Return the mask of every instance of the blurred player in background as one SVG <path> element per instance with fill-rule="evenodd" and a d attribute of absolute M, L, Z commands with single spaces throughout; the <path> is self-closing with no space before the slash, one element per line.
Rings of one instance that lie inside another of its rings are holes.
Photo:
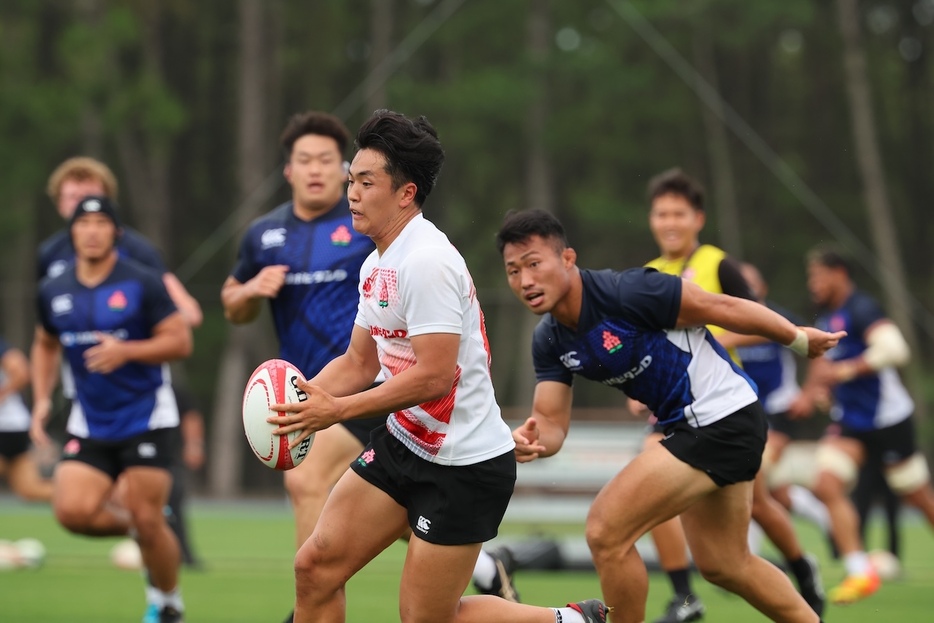
<path fill-rule="evenodd" d="M 445 157 L 435 130 L 424 117 L 413 119 L 382 109 L 363 124 L 356 137 L 357 152 L 351 165 L 348 195 L 354 230 L 371 238 L 376 247 L 362 267 L 359 303 L 348 348 L 303 385 L 309 400 L 295 405 L 274 405 L 269 408 L 297 413 L 281 419 L 280 433 L 302 430 L 296 441 L 345 421 L 390 412 L 387 424 L 373 431 L 368 445 L 334 487 L 314 530 L 296 555 L 296 622 L 345 620 L 345 582 L 404 533 L 411 530 L 400 586 L 400 618 L 404 621 L 459 622 L 604 623 L 607 612 L 597 599 L 554 609 L 529 606 L 486 595 L 461 596 L 470 581 L 483 542 L 495 537 L 514 488 L 516 464 L 512 439 L 494 395 L 485 325 L 472 280 L 463 259 L 444 234 L 423 216 L 422 205 L 434 187 Z M 374 388 L 371 380 L 381 371 L 387 381 Z"/>
<path fill-rule="evenodd" d="M 133 534 L 139 543 L 148 577 L 146 622 L 175 623 L 182 621 L 183 606 L 178 585 L 179 546 L 163 512 L 171 487 L 172 435 L 180 420 L 169 382 L 167 362 L 189 356 L 192 346 L 191 329 L 168 295 L 159 274 L 118 253 L 119 224 L 114 205 L 104 196 L 81 199 L 69 221 L 76 259 L 58 276 L 43 280 L 38 293 L 39 320 L 31 352 L 34 401 L 31 435 L 37 445 L 49 443 L 45 432 L 62 354 L 67 358 L 74 378 L 75 395 L 67 425 L 68 436 L 54 476 L 53 510 L 60 524 L 73 533 L 97 537 Z M 109 503 L 118 477 L 124 490 L 120 500 L 128 513 L 117 512 Z"/>
<path fill-rule="evenodd" d="M 30 414 L 22 398 L 21 392 L 29 385 L 30 376 L 28 360 L 22 351 L 11 346 L 0 337 L 0 476 L 5 477 L 12 492 L 22 499 L 30 501 L 49 501 L 52 495 L 52 482 L 42 476 L 37 462 L 30 449 L 29 429 L 30 425 Z"/>
<path fill-rule="evenodd" d="M 858 289 L 852 279 L 851 265 L 844 254 L 833 246 L 821 246 L 812 250 L 807 256 L 807 283 L 813 302 L 821 308 L 817 326 L 849 333 L 838 346 L 810 364 L 803 395 L 815 403 L 832 391 L 833 404 L 831 415 L 835 422 L 821 441 L 817 457 L 819 473 L 814 492 L 828 508 L 832 523 L 832 532 L 846 569 L 846 579 L 829 593 L 832 603 L 846 604 L 868 597 L 878 589 L 880 580 L 867 555 L 860 537 L 858 516 L 847 493 L 855 483 L 860 465 L 870 457 L 882 461 L 889 486 L 906 502 L 920 509 L 930 524 L 934 525 L 934 496 L 927 462 L 916 446 L 913 418 L 914 405 L 896 370 L 910 359 L 910 349 L 897 326 L 888 318 L 874 299 Z"/>
<path fill-rule="evenodd" d="M 648 446 L 599 492 L 587 516 L 587 539 L 614 623 L 644 622 L 648 583 L 646 569 L 635 546 L 638 539 L 656 525 L 679 515 L 696 565 L 706 579 L 737 594 L 774 621 L 815 622 L 819 617 L 778 568 L 750 552 L 747 537 L 752 507 L 752 491 L 766 439 L 767 422 L 752 383 L 705 327 L 709 323 L 743 334 L 758 335 L 787 345 L 800 353 L 816 357 L 842 337 L 811 328 L 801 329 L 754 301 L 708 292 L 688 280 L 643 267 L 622 272 L 580 270 L 558 219 L 543 210 L 532 210 L 508 215 L 496 238 L 511 289 L 532 312 L 543 317 L 532 338 L 536 383 L 531 417 L 513 432 L 520 462 L 553 455 L 560 450 L 571 422 L 575 374 L 617 388 L 648 407 L 665 429 L 661 441 Z"/>
<path fill-rule="evenodd" d="M 678 276 L 697 285 L 707 292 L 754 300 L 754 296 L 741 273 L 739 263 L 716 246 L 700 243 L 699 236 L 705 224 L 704 190 L 698 182 L 676 167 L 662 172 L 649 181 L 647 190 L 650 202 L 649 225 L 662 255 L 645 265 L 667 274 Z M 676 517 L 652 529 L 651 534 L 658 552 L 660 565 L 669 577 L 674 593 L 663 614 L 653 623 L 676 623 L 699 620 L 704 615 L 705 607 L 692 591 L 687 545 L 681 524 Z M 807 600 L 819 615 L 823 608 L 823 595 L 814 559 L 805 558 L 787 512 L 769 494 L 761 481 L 754 489 L 753 517 L 787 560 Z M 760 339 L 731 334 L 713 325 L 709 331 L 726 347 L 733 361 L 740 364 L 735 346 Z M 657 423 L 644 442 L 643 449 L 652 447 L 664 437 L 664 426 Z M 636 414 L 640 411 L 638 403 L 630 402 L 631 408 Z"/>
<path fill-rule="evenodd" d="M 46 192 L 62 219 L 67 223 L 73 214 L 78 203 L 87 196 L 103 196 L 115 203 L 118 197 L 119 187 L 117 179 L 110 167 L 96 159 L 84 156 L 66 159 L 52 172 L 47 182 Z M 129 227 L 121 226 L 121 234 L 117 242 L 117 249 L 121 257 L 130 258 L 157 272 L 172 300 L 188 324 L 193 328 L 199 327 L 203 319 L 202 307 L 174 274 L 167 270 L 160 253 L 141 233 Z M 40 281 L 45 278 L 58 276 L 75 261 L 75 253 L 69 228 L 64 227 L 39 244 L 37 264 L 37 276 Z M 176 510 L 173 505 L 176 500 L 181 500 L 182 492 L 173 490 L 168 509 L 170 525 L 180 541 L 187 544 L 183 521 L 175 520 Z M 63 397 L 70 402 L 74 397 L 74 389 L 68 362 L 64 360 L 61 375 Z M 173 480 L 173 488 L 184 484 Z M 127 542 L 123 547 L 133 547 Z M 71 407 L 66 403 L 65 412 Z M 121 496 L 118 487 L 117 500 Z"/>

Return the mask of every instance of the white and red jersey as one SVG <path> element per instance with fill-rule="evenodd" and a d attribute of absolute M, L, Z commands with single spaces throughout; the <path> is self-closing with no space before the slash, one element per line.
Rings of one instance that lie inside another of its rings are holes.
<path fill-rule="evenodd" d="M 359 304 L 355 323 L 368 330 L 376 343 L 382 370 L 387 380 L 414 365 L 416 358 L 411 342 L 413 336 L 436 333 L 458 334 L 460 339 L 454 383 L 448 396 L 393 413 L 387 422 L 390 432 L 418 456 L 431 462 L 447 465 L 471 465 L 503 454 L 515 448 L 511 432 L 503 420 L 495 396 L 490 373 L 490 356 L 483 316 L 472 280 L 463 258 L 441 231 L 419 213 L 381 255 L 374 251 L 361 267 Z"/>

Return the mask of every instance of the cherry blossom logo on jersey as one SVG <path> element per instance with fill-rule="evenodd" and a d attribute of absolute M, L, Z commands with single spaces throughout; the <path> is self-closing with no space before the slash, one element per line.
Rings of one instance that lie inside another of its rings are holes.
<path fill-rule="evenodd" d="M 109 309 L 113 311 L 121 311 L 125 310 L 128 304 L 127 298 L 121 290 L 117 290 L 108 298 L 107 303 Z"/>
<path fill-rule="evenodd" d="M 603 342 L 603 346 L 609 354 L 613 354 L 622 348 L 622 343 L 618 337 L 608 331 L 603 331 L 602 336 Z"/>
<path fill-rule="evenodd" d="M 381 308 L 385 308 L 388 307 L 389 301 L 389 296 L 387 282 L 385 279 L 381 281 L 381 285 L 379 295 L 378 303 Z"/>
<path fill-rule="evenodd" d="M 339 246 L 348 246 L 352 239 L 350 232 L 346 226 L 342 224 L 332 233 L 330 237 L 332 245 Z"/>
<path fill-rule="evenodd" d="M 836 314 L 831 317 L 829 323 L 830 331 L 835 332 L 845 330 L 846 326 L 846 322 L 844 317 L 840 314 Z"/>

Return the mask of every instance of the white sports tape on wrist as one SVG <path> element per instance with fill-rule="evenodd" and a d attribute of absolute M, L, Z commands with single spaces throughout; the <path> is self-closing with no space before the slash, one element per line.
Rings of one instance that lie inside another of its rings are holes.
<path fill-rule="evenodd" d="M 803 356 L 808 356 L 808 351 L 809 339 L 806 333 L 801 329 L 797 329 L 797 333 L 794 339 L 787 347 L 796 353 Z"/>

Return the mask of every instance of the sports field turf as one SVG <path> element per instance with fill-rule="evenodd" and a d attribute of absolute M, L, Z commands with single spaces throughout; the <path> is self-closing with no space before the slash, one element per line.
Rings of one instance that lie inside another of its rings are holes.
<path fill-rule="evenodd" d="M 193 539 L 207 566 L 203 571 L 185 571 L 182 580 L 188 623 L 280 622 L 290 608 L 292 597 L 292 521 L 285 503 L 220 505 L 196 502 L 191 508 Z M 49 551 L 41 569 L 0 572 L 0 623 L 131 623 L 139 621 L 144 607 L 141 575 L 112 567 L 107 554 L 116 540 L 80 538 L 66 533 L 56 525 L 47 507 L 21 505 L 6 498 L 0 501 L 0 538 L 12 540 L 24 537 L 39 538 Z M 873 598 L 847 608 L 830 608 L 824 619 L 830 623 L 924 622 L 934 620 L 934 534 L 916 518 L 908 518 L 904 529 L 905 578 L 886 584 Z M 351 581 L 348 590 L 348 622 L 397 622 L 397 584 L 404 553 L 402 545 L 393 546 Z M 589 572 L 519 572 L 515 578 L 524 602 L 551 605 L 600 595 L 597 577 Z M 766 620 L 742 601 L 698 579 L 695 586 L 709 608 L 705 622 L 744 623 Z M 799 531 L 807 546 L 823 559 L 825 584 L 829 585 L 842 578 L 841 564 L 827 560 L 827 549 L 813 527 L 804 524 Z M 663 576 L 652 573 L 648 616 L 657 615 L 669 594 Z M 580 533 L 580 526 L 535 526 L 536 532 Z M 529 530 L 529 526 L 505 525 L 501 533 L 514 539 Z"/>

